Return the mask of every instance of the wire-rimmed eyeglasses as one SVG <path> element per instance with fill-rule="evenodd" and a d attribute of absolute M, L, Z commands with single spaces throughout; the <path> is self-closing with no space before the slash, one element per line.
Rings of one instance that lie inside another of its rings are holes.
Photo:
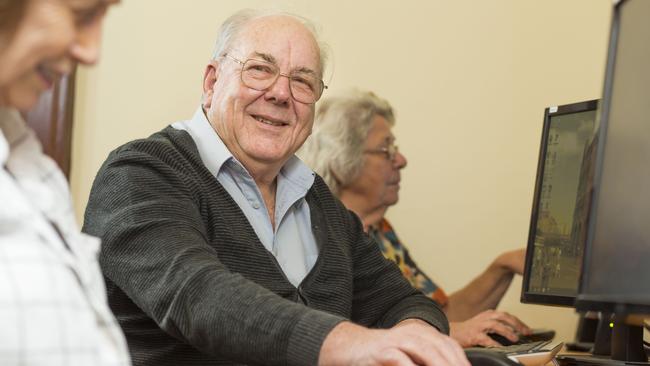
<path fill-rule="evenodd" d="M 394 161 L 396 156 L 398 152 L 398 146 L 394 144 L 387 145 L 389 146 L 373 149 L 365 150 L 364 153 L 375 154 L 383 154 L 386 156 L 387 160 Z"/>
<path fill-rule="evenodd" d="M 262 91 L 271 87 L 277 80 L 281 76 L 288 77 L 290 89 L 293 98 L 297 101 L 306 104 L 312 104 L 317 102 L 320 98 L 324 90 L 328 88 L 321 79 L 309 72 L 299 71 L 295 71 L 288 74 L 281 73 L 278 66 L 268 61 L 253 59 L 249 59 L 242 61 L 226 53 L 224 56 L 238 63 L 242 66 L 241 71 L 241 80 L 243 84 L 249 88 Z"/>

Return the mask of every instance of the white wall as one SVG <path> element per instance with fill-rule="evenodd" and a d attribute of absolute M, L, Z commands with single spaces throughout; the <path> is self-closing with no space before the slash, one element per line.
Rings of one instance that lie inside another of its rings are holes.
<path fill-rule="evenodd" d="M 400 148 L 410 161 L 404 172 L 400 203 L 389 211 L 389 217 L 421 266 L 450 293 L 462 286 L 487 266 L 498 252 L 526 245 L 544 107 L 600 97 L 603 79 L 611 0 L 507 0 L 305 1 L 125 0 L 111 11 L 106 24 L 103 61 L 97 68 L 79 72 L 75 123 L 72 186 L 79 216 L 83 212 L 93 177 L 109 151 L 126 141 L 148 135 L 176 120 L 189 118 L 199 103 L 204 63 L 209 59 L 215 32 L 224 18 L 241 7 L 274 7 L 307 16 L 322 26 L 324 38 L 333 50 L 334 72 L 328 82 L 333 93 L 353 86 L 371 90 L 390 101 L 398 113 L 395 131 Z M 500 307 L 519 316 L 533 326 L 555 328 L 562 339 L 572 339 L 576 320 L 572 310 L 519 304 L 521 280 L 516 280 Z"/>

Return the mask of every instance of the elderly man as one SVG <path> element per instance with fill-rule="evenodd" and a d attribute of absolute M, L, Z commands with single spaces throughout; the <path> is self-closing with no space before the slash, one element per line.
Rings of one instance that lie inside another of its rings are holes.
<path fill-rule="evenodd" d="M 333 197 L 324 182 L 293 155 L 311 132 L 315 104 L 325 87 L 321 79 L 324 59 L 314 34 L 303 19 L 285 14 L 264 14 L 247 11 L 232 16 L 223 24 L 214 56 L 204 73 L 202 105 L 191 120 L 177 123 L 146 139 L 131 142 L 112 152 L 96 177 L 87 210 L 84 230 L 102 237 L 105 243 L 100 259 L 107 281 L 110 304 L 124 330 L 136 365 L 221 365 L 226 364 L 363 365 L 468 365 L 461 348 L 445 334 L 449 326 L 442 311 L 403 279 L 398 269 L 383 258 L 376 245 L 364 234 L 362 224 Z"/>
<path fill-rule="evenodd" d="M 373 93 L 355 90 L 344 94 L 321 101 L 315 121 L 313 133 L 299 154 L 317 173 L 321 175 L 332 191 L 347 207 L 358 215 L 365 229 L 375 240 L 385 257 L 395 262 L 412 285 L 437 302 L 443 309 L 450 320 L 451 336 L 463 346 L 499 346 L 488 334 L 496 334 L 512 342 L 518 341 L 518 334 L 528 334 L 531 330 L 517 318 L 507 313 L 494 310 L 509 286 L 514 274 L 523 272 L 525 252 L 521 250 L 508 251 L 498 256 L 488 268 L 462 289 L 448 296 L 436 283 L 419 268 L 389 222 L 384 217 L 389 207 L 397 203 L 400 186 L 400 173 L 407 163 L 406 157 L 397 148 L 392 130 L 395 120 L 392 108 L 388 102 Z"/>

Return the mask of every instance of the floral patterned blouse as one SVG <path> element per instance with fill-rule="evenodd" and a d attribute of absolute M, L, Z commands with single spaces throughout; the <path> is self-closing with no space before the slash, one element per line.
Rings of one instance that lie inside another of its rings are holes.
<path fill-rule="evenodd" d="M 443 307 L 447 304 L 448 298 L 445 292 L 439 287 L 423 272 L 419 269 L 417 265 L 411 258 L 407 249 L 401 242 L 389 222 L 385 219 L 383 219 L 378 229 L 374 228 L 370 229 L 370 234 L 378 244 L 384 256 L 388 259 L 396 263 L 404 276 L 408 279 L 413 287 L 420 290 L 427 296 L 431 298 Z"/>

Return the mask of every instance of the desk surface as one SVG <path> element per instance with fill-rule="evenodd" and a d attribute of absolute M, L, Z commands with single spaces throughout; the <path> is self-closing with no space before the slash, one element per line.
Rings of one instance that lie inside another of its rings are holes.
<path fill-rule="evenodd" d="M 577 358 L 583 357 L 589 360 L 588 365 L 594 366 L 599 365 L 615 366 L 634 365 L 650 365 L 650 363 L 640 363 L 611 360 L 610 358 L 603 356 L 601 357 L 597 356 L 593 356 L 587 352 L 579 352 L 562 350 L 557 356 L 574 356 Z M 549 363 L 545 366 L 552 366 L 554 363 Z M 573 362 L 572 365 L 576 365 Z M 584 364 L 587 365 L 587 363 Z"/>

